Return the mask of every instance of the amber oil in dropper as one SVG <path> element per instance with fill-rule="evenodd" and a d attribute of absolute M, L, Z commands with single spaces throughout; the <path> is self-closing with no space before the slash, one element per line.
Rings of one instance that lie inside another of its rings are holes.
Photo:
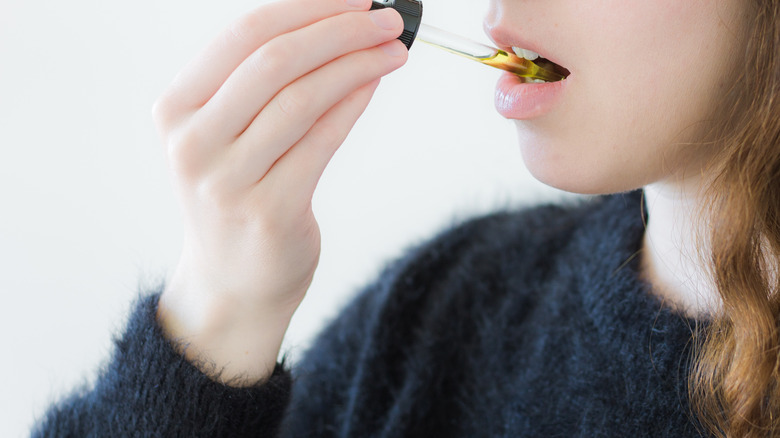
<path fill-rule="evenodd" d="M 428 44 L 458 55 L 474 60 L 486 65 L 513 73 L 523 78 L 540 80 L 548 82 L 552 82 L 565 79 L 564 75 L 550 69 L 540 66 L 532 61 L 517 56 L 513 53 L 481 44 L 425 24 L 421 24 L 416 39 Z"/>
<path fill-rule="evenodd" d="M 428 44 L 458 55 L 474 60 L 486 65 L 513 73 L 522 78 L 525 83 L 534 81 L 551 82 L 563 80 L 568 75 L 568 71 L 544 59 L 534 62 L 499 49 L 491 47 L 422 23 L 422 2 L 417 0 L 373 0 L 371 9 L 393 8 L 400 14 L 404 22 L 404 29 L 399 38 L 409 49 L 414 41 L 418 39 Z"/>
<path fill-rule="evenodd" d="M 514 54 L 508 53 L 502 50 L 497 50 L 496 54 L 492 57 L 488 58 L 472 58 L 486 65 L 504 70 L 526 78 L 543 80 L 548 82 L 552 82 L 565 79 L 563 75 L 544 69 L 532 61 L 519 57 Z"/>

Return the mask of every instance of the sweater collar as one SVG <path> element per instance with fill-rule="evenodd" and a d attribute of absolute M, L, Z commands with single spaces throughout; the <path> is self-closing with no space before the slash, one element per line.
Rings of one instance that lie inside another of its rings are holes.
<path fill-rule="evenodd" d="M 634 326 L 640 329 L 646 326 L 656 336 L 677 338 L 687 340 L 696 321 L 679 314 L 664 306 L 652 291 L 652 286 L 640 277 L 640 255 L 647 217 L 647 211 L 644 206 L 642 189 L 634 191 L 598 197 L 588 204 L 583 219 L 571 241 L 575 251 L 587 262 L 578 266 L 577 283 L 582 284 L 581 293 L 583 309 L 599 330 L 608 331 L 604 336 L 615 337 L 611 331 L 618 327 Z M 624 330 L 617 330 L 625 335 L 633 332 Z"/>

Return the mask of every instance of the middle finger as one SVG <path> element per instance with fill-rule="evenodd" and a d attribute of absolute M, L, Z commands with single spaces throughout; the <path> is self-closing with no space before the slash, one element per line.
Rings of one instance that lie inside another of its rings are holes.
<path fill-rule="evenodd" d="M 217 92 L 193 117 L 193 122 L 203 126 L 202 132 L 213 132 L 222 137 L 204 140 L 211 144 L 224 144 L 237 138 L 255 118 L 280 89 L 308 73 L 345 54 L 377 45 L 396 38 L 403 30 L 403 21 L 398 13 L 390 8 L 368 12 L 350 12 L 331 17 L 304 28 L 277 37 L 254 52 L 233 72 Z"/>

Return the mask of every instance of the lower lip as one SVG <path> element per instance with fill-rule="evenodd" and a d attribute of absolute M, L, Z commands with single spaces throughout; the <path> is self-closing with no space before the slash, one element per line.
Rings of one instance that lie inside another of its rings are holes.
<path fill-rule="evenodd" d="M 504 73 L 500 78 L 496 86 L 495 105 L 499 113 L 506 118 L 522 120 L 537 118 L 547 113 L 553 109 L 566 87 L 569 79 L 555 82 L 543 83 L 522 83 L 519 77 L 511 73 Z"/>

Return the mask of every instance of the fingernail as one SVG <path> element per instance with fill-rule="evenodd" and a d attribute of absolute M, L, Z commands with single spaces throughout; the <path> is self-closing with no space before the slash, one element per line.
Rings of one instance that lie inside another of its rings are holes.
<path fill-rule="evenodd" d="M 367 4 L 367 0 L 346 0 L 346 2 L 349 6 L 354 7 L 360 8 Z"/>
<path fill-rule="evenodd" d="M 381 44 L 380 48 L 387 54 L 394 57 L 401 56 L 407 52 L 405 45 L 399 41 L 395 40 Z"/>
<path fill-rule="evenodd" d="M 372 21 L 379 27 L 383 29 L 390 30 L 394 29 L 399 26 L 399 21 L 398 21 L 400 17 L 398 13 L 392 9 L 379 9 L 379 10 L 370 11 L 369 15 Z"/>

